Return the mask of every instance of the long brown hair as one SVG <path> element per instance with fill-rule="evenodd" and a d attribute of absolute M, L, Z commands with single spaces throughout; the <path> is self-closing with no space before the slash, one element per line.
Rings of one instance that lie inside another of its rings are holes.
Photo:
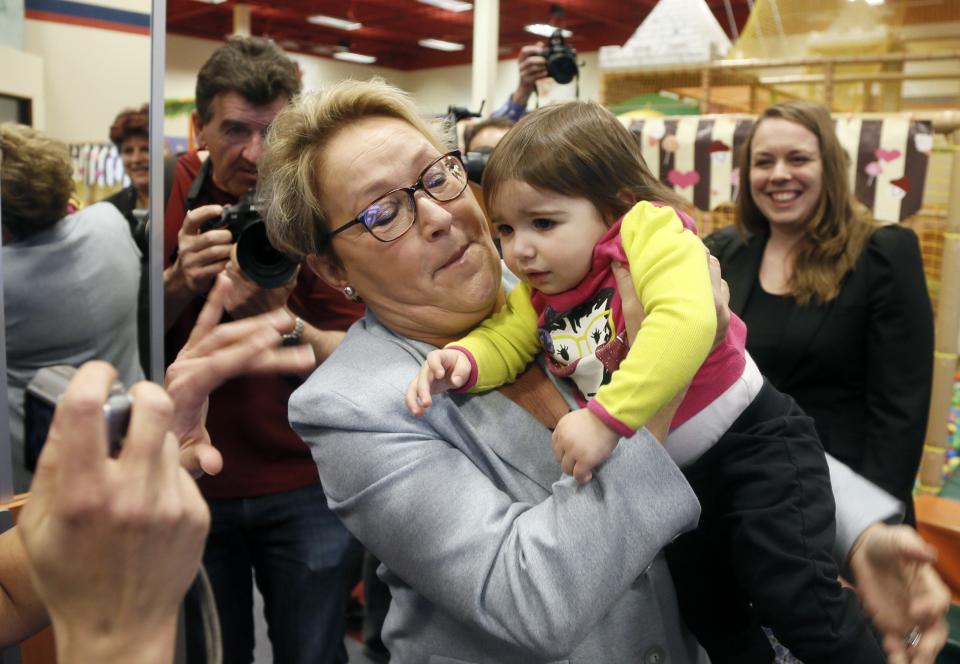
<path fill-rule="evenodd" d="M 803 305 L 811 302 L 826 303 L 837 297 L 843 279 L 855 266 L 875 226 L 858 215 L 848 181 L 848 157 L 838 139 L 829 112 L 821 105 L 805 101 L 787 101 L 767 108 L 754 123 L 741 155 L 740 168 L 740 193 L 736 206 L 736 225 L 741 232 L 769 236 L 770 224 L 754 201 L 750 187 L 752 144 L 761 122 L 772 118 L 781 119 L 800 125 L 815 135 L 818 140 L 822 165 L 822 185 L 820 199 L 811 217 L 806 223 L 805 233 L 794 249 L 794 269 L 788 283 L 792 295 Z"/>
<path fill-rule="evenodd" d="M 595 102 L 572 101 L 541 108 L 524 117 L 498 144 L 485 168 L 482 184 L 486 209 L 491 210 L 500 186 L 510 180 L 519 180 L 537 188 L 553 191 L 565 196 L 590 200 L 605 219 L 613 220 L 623 215 L 638 201 L 657 201 L 680 207 L 687 205 L 679 196 L 653 176 L 642 158 L 639 141 L 611 113 Z"/>

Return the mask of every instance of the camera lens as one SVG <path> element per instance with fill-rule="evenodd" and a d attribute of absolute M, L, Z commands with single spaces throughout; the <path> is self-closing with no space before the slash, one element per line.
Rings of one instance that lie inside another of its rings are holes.
<path fill-rule="evenodd" d="M 296 271 L 297 263 L 273 247 L 268 240 L 265 225 L 261 219 L 251 223 L 244 228 L 237 241 L 237 259 L 240 267 L 249 278 L 263 288 L 276 288 L 288 282 Z"/>

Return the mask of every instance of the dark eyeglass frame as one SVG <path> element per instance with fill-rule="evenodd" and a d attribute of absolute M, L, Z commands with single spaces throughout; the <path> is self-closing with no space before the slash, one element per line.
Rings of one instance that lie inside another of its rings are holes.
<path fill-rule="evenodd" d="M 359 225 L 367 232 L 380 242 L 386 243 L 395 241 L 407 233 L 415 225 L 417 218 L 417 210 L 415 194 L 418 190 L 422 190 L 435 201 L 442 202 L 448 202 L 459 198 L 467 188 L 469 180 L 466 176 L 466 170 L 462 160 L 462 156 L 460 150 L 454 150 L 440 156 L 425 167 L 420 173 L 416 182 L 409 187 L 398 187 L 379 196 L 363 207 L 357 216 L 330 232 L 327 237 L 332 240 L 334 236 L 355 225 Z M 396 237 L 386 240 L 379 237 L 364 223 L 362 218 L 365 212 L 378 201 L 401 191 L 406 191 L 413 214 L 411 224 Z M 448 157 L 454 157 L 459 163 L 464 175 L 463 185 L 457 193 L 449 198 L 438 198 L 426 188 L 423 182 L 423 178 L 430 169 Z"/>

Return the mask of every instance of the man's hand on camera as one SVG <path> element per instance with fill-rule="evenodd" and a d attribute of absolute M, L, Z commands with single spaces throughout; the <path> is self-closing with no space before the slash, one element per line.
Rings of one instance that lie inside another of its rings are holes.
<path fill-rule="evenodd" d="M 226 266 L 230 258 L 233 242 L 231 232 L 226 229 L 215 229 L 201 233 L 200 228 L 203 223 L 216 218 L 222 213 L 224 207 L 217 205 L 205 205 L 189 211 L 185 217 L 178 235 L 178 243 L 177 260 L 173 268 L 180 270 L 186 286 L 193 295 L 205 295 L 212 285 L 216 277 Z"/>
<path fill-rule="evenodd" d="M 225 308 L 232 318 L 237 319 L 263 314 L 285 306 L 290 295 L 296 285 L 299 274 L 299 267 L 289 281 L 280 287 L 269 289 L 260 287 L 245 275 L 237 262 L 236 245 L 233 245 L 229 260 L 225 267 L 224 272 L 233 284 L 231 291 L 224 303 Z"/>
<path fill-rule="evenodd" d="M 177 442 L 169 432 L 173 417 L 173 404 L 160 386 L 141 382 L 130 390 L 133 406 L 125 443 L 117 459 L 108 458 L 103 406 L 117 374 L 106 362 L 89 362 L 80 368 L 57 408 L 19 524 L 21 537 L 28 555 L 33 585 L 46 606 L 54 628 L 59 662 L 170 662 L 173 656 L 177 613 L 183 596 L 197 572 L 209 523 L 209 511 L 193 480 L 179 467 Z"/>
<path fill-rule="evenodd" d="M 548 77 L 546 65 L 546 60 L 543 55 L 545 46 L 541 41 L 534 44 L 523 46 L 518 57 L 518 68 L 520 76 L 520 81 L 516 90 L 513 95 L 513 103 L 525 105 L 531 95 L 536 89 L 536 81 Z"/>
<path fill-rule="evenodd" d="M 166 387 L 175 404 L 175 414 L 172 429 L 180 445 L 181 465 L 195 477 L 205 474 L 215 475 L 220 472 L 223 462 L 221 455 L 214 447 L 205 426 L 209 394 L 228 379 L 247 373 L 281 373 L 302 374 L 315 366 L 316 359 L 310 344 L 281 348 L 281 335 L 293 331 L 294 321 L 286 311 L 280 309 L 264 314 L 221 324 L 225 304 L 234 286 L 229 278 L 221 275 L 210 292 L 188 340 L 166 373 Z"/>

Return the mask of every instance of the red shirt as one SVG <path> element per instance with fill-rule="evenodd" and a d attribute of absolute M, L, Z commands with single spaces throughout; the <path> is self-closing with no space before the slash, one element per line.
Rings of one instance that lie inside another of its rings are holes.
<path fill-rule="evenodd" d="M 220 475 L 201 478 L 198 483 L 205 496 L 216 499 L 223 498 L 250 497 L 292 490 L 319 483 L 317 468 L 306 445 L 288 425 L 287 405 L 290 394 L 301 384 L 298 377 L 278 375 L 241 376 L 229 381 L 211 394 L 207 426 L 213 442 L 223 455 L 224 467 Z M 305 265 L 301 268 L 297 284 L 288 301 L 288 307 L 305 321 L 321 329 L 344 330 L 363 314 L 363 306 L 348 300 L 338 291 L 329 287 Z M 168 267 L 186 211 L 186 196 L 202 165 L 196 153 L 190 152 L 178 160 L 170 196 L 165 210 L 164 251 Z M 186 341 L 204 302 L 200 296 L 189 303 L 164 337 L 168 365 Z M 236 197 L 216 187 L 208 176 L 193 206 L 209 204 L 231 205 L 237 202 Z"/>

